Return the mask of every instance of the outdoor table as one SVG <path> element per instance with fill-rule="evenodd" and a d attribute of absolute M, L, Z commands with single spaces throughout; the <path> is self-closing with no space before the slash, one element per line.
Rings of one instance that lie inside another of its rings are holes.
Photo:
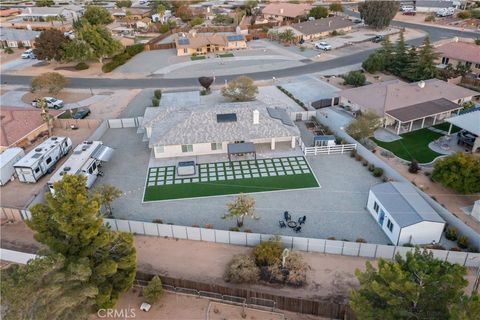
<path fill-rule="evenodd" d="M 290 221 L 288 221 L 287 224 L 290 228 L 296 228 L 297 226 L 297 222 L 296 222 L 292 220 Z"/>

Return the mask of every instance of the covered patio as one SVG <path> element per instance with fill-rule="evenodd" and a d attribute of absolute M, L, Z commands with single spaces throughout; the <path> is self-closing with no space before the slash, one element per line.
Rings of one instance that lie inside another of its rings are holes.
<path fill-rule="evenodd" d="M 443 121 L 454 113 L 458 113 L 462 108 L 461 106 L 449 100 L 442 98 L 397 109 L 385 111 L 386 120 L 385 123 L 385 128 L 389 129 L 398 134 L 409 132 L 427 127 L 432 126 Z"/>
<path fill-rule="evenodd" d="M 471 137 L 472 140 L 474 140 L 472 146 L 472 152 L 476 152 L 480 151 L 480 109 L 476 109 L 457 116 L 455 116 L 445 120 L 450 124 L 448 134 L 450 134 L 454 125 L 470 133 L 466 138 Z"/>

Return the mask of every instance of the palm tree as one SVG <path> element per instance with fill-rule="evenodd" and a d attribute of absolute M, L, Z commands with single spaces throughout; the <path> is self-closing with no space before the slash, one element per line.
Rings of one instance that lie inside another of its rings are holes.
<path fill-rule="evenodd" d="M 166 9 L 164 5 L 160 4 L 161 5 L 158 5 L 157 9 L 157 13 L 159 14 L 161 22 L 163 23 L 163 18 L 165 14 Z"/>
<path fill-rule="evenodd" d="M 279 35 L 281 40 L 286 43 L 291 43 L 295 38 L 295 34 L 292 29 L 287 29 Z"/>
<path fill-rule="evenodd" d="M 49 113 L 48 106 L 46 100 L 43 98 L 39 98 L 37 101 L 37 107 L 41 109 L 41 115 L 42 119 L 47 126 L 48 130 L 48 135 L 52 137 L 53 123 L 54 117 L 50 114 Z"/>

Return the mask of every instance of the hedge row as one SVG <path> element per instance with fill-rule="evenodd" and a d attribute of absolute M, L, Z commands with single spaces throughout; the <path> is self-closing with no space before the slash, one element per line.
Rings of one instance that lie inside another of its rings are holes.
<path fill-rule="evenodd" d="M 118 67 L 124 64 L 130 59 L 144 50 L 144 45 L 142 44 L 134 44 L 136 45 L 129 46 L 125 48 L 124 52 L 121 53 L 114 56 L 110 62 L 103 65 L 102 70 L 103 72 L 107 73 L 112 71 Z"/>
<path fill-rule="evenodd" d="M 292 93 L 291 93 L 287 90 L 280 86 L 277 86 L 277 88 L 293 100 L 300 106 L 305 110 L 307 110 L 304 103 L 295 97 L 294 97 Z"/>
<path fill-rule="evenodd" d="M 384 171 L 383 168 L 377 167 L 376 167 L 372 164 L 371 164 L 366 160 L 364 160 L 362 156 L 358 154 L 356 150 L 352 150 L 350 154 L 350 155 L 353 159 L 353 156 L 357 161 L 361 161 L 364 167 L 365 166 L 371 172 L 374 177 L 378 177 L 378 178 L 382 177 L 382 179 L 384 182 L 388 181 L 387 177 L 383 176 Z"/>

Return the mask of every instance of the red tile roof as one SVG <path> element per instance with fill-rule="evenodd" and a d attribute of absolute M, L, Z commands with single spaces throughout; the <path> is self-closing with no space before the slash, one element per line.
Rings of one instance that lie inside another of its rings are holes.
<path fill-rule="evenodd" d="M 38 109 L 29 108 L 7 107 L 2 106 L 0 109 L 0 146 L 9 146 L 22 138 L 43 124 L 43 121 L 40 114 L 42 110 Z M 49 110 L 49 113 L 56 116 L 63 112 L 58 110 Z"/>

